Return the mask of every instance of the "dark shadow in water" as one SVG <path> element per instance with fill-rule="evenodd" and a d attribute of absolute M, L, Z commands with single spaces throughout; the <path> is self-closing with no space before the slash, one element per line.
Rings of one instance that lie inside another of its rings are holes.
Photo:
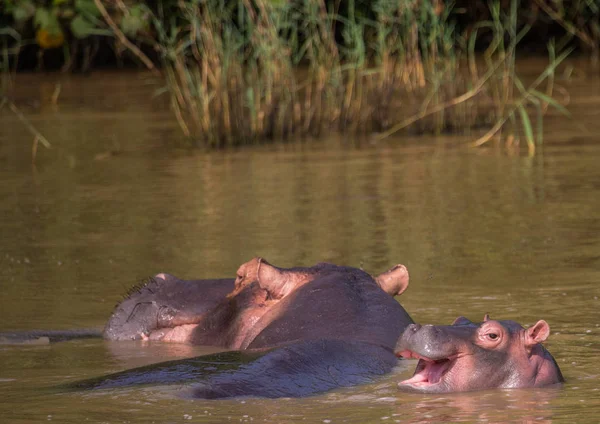
<path fill-rule="evenodd" d="M 230 351 L 190 358 L 157 363 L 85 380 L 58 386 L 58 390 L 78 390 L 101 389 L 147 385 L 163 385 L 188 382 L 201 379 L 218 372 L 237 369 L 242 365 L 246 364 L 265 354 L 267 352 L 248 352 Z"/>
<path fill-rule="evenodd" d="M 41 345 L 78 339 L 97 338 L 102 338 L 102 331 L 99 329 L 76 329 L 74 330 L 35 330 L 7 332 L 0 332 L 0 345 L 18 345 L 22 344 L 27 345 Z"/>

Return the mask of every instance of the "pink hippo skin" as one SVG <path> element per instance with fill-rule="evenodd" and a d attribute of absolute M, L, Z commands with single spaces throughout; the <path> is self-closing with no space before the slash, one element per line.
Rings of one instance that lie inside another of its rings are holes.
<path fill-rule="evenodd" d="M 500 320 L 491 320 L 487 314 L 482 323 L 474 323 L 463 317 L 458 317 L 451 326 L 420 325 L 416 324 L 409 325 L 398 342 L 395 349 L 396 355 L 405 358 L 415 358 L 419 359 L 413 378 L 400 382 L 398 387 L 403 390 L 431 393 L 461 392 L 495 388 L 515 388 L 538 387 L 561 383 L 564 379 L 556 362 L 552 356 L 542 345 L 551 332 L 549 326 L 545 321 L 541 320 L 527 330 L 514 321 Z"/>

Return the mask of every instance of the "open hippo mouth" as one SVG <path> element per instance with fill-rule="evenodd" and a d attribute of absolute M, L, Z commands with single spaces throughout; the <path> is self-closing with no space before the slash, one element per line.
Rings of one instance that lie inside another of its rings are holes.
<path fill-rule="evenodd" d="M 396 355 L 406 359 L 414 358 L 419 360 L 418 364 L 412 377 L 399 383 L 399 387 L 404 389 L 429 392 L 429 391 L 436 392 L 444 389 L 441 387 L 444 383 L 443 378 L 452 367 L 455 361 L 456 357 L 451 357 L 431 359 L 409 350 L 403 350 Z"/>

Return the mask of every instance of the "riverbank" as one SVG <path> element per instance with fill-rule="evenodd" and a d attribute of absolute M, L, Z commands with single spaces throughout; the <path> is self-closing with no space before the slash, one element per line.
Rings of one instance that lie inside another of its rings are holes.
<path fill-rule="evenodd" d="M 20 17 L 24 32 L 32 22 L 42 60 L 47 52 L 66 45 L 68 37 L 83 45 L 108 34 L 148 68 L 161 71 L 174 115 L 184 135 L 196 144 L 218 148 L 324 134 L 335 130 L 347 134 L 373 135 L 379 140 L 394 134 L 471 134 L 484 127 L 487 132 L 470 142 L 479 146 L 497 138 L 509 144 L 525 144 L 531 154 L 543 140 L 543 117 L 549 107 L 566 112 L 555 96 L 555 69 L 574 48 L 565 35 L 587 41 L 589 52 L 597 52 L 593 31 L 584 24 L 576 31 L 563 18 L 552 21 L 566 32 L 545 46 L 548 53 L 547 67 L 527 83 L 516 71 L 516 57 L 525 40 L 536 39 L 530 27 L 542 28 L 542 5 L 523 18 L 526 7 L 516 0 L 507 3 L 493 2 L 483 10 L 435 0 L 411 3 L 375 2 L 368 7 L 359 3 L 313 2 L 279 4 L 265 1 L 160 3 L 155 10 L 141 3 L 109 8 L 100 1 L 63 2 L 59 9 L 31 9 Z M 13 28 L 11 50 L 5 50 L 4 93 L 10 83 L 10 65 L 19 63 L 21 36 Z M 584 8 L 569 11 L 569 22 L 584 16 L 587 23 L 592 12 Z M 70 33 L 58 17 L 66 18 L 69 9 Z M 547 32 L 559 34 L 554 26 L 546 27 Z M 93 25 L 85 20 L 94 15 Z M 40 36 L 51 32 L 55 38 Z"/>

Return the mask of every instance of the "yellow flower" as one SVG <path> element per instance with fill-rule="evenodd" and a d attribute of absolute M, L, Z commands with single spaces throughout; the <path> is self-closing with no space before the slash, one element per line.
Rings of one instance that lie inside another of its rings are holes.
<path fill-rule="evenodd" d="M 50 33 L 43 29 L 38 29 L 36 33 L 36 40 L 39 46 L 45 49 L 49 49 L 59 47 L 64 44 L 64 36 L 61 30 L 57 33 Z"/>

